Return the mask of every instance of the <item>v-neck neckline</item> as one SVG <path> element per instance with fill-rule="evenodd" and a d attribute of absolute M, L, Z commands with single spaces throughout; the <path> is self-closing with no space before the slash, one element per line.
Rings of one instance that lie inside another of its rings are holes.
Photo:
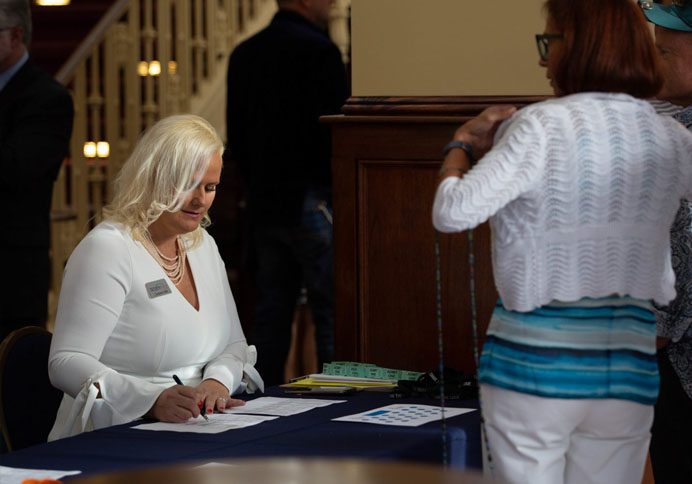
<path fill-rule="evenodd" d="M 141 241 L 137 241 L 149 258 L 157 268 L 159 272 L 163 274 L 165 280 L 172 285 L 177 294 L 191 310 L 198 314 L 201 312 L 202 305 L 199 287 L 195 269 L 193 267 L 193 263 L 192 259 L 196 258 L 194 253 L 187 252 L 186 257 L 189 268 L 190 276 L 192 280 L 192 284 L 197 297 L 197 301 L 199 308 L 196 308 L 185 296 L 180 290 L 177 285 L 175 285 L 166 272 L 156 260 L 149 252 Z"/>
<path fill-rule="evenodd" d="M 180 296 L 188 305 L 195 313 L 199 314 L 202 306 L 201 301 L 200 293 L 195 274 L 189 251 L 186 256 L 187 258 L 187 264 L 189 264 L 189 270 L 191 281 L 197 300 L 198 308 L 195 307 L 185 296 L 175 284 L 173 285 Z M 162 267 L 161 269 L 167 277 L 168 277 Z M 170 281 L 170 278 L 167 279 Z"/>

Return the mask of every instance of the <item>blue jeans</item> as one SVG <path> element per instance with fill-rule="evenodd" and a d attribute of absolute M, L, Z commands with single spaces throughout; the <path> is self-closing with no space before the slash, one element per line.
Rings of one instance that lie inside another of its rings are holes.
<path fill-rule="evenodd" d="M 315 337 L 319 367 L 333 359 L 334 333 L 333 261 L 331 207 L 327 206 L 326 197 L 321 197 L 309 191 L 305 199 L 301 224 L 297 227 L 266 227 L 258 224 L 251 229 L 256 261 L 256 278 L 258 293 L 252 339 L 258 350 L 258 361 L 256 366 L 267 386 L 277 385 L 284 382 L 284 369 L 291 342 L 292 322 L 297 301 L 302 287 L 307 289 L 307 302 L 312 314 L 315 330 Z"/>

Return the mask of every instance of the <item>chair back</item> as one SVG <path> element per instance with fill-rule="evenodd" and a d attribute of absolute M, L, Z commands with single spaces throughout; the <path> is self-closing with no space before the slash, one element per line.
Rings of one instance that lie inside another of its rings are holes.
<path fill-rule="evenodd" d="M 16 330 L 9 334 L 0 345 L 0 428 L 8 451 L 18 450 L 33 445 L 45 442 L 54 422 L 64 392 L 53 387 L 49 380 L 47 365 L 52 334 L 43 328 L 31 326 Z"/>

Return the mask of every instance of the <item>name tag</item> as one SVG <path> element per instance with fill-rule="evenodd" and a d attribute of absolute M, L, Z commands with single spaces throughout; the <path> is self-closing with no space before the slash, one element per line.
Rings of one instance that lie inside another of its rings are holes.
<path fill-rule="evenodd" d="M 145 284 L 146 289 L 149 297 L 151 299 L 162 296 L 168 294 L 172 292 L 167 283 L 165 279 L 160 279 L 160 280 L 149 282 Z"/>

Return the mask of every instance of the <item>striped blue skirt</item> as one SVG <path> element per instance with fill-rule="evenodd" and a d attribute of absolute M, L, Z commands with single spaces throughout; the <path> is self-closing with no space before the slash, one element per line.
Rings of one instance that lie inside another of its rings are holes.
<path fill-rule="evenodd" d="M 479 381 L 506 389 L 551 398 L 613 398 L 633 401 L 648 405 L 654 405 L 658 394 L 659 382 L 655 343 L 656 335 L 655 318 L 651 302 L 622 297 L 586 299 L 570 303 L 552 302 L 531 312 L 523 313 L 505 310 L 500 301 L 495 308 L 487 333 L 480 362 Z"/>

